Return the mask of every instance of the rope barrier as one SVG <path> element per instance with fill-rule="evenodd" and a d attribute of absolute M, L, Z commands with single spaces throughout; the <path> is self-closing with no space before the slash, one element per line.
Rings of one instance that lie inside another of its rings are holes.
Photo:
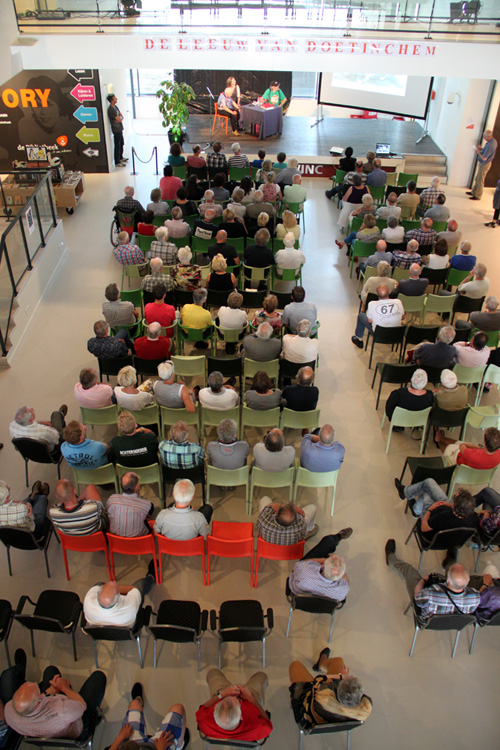
<path fill-rule="evenodd" d="M 148 160 L 145 161 L 139 158 L 135 149 L 135 147 L 132 147 L 132 170 L 131 174 L 134 175 L 138 174 L 135 168 L 135 159 L 144 164 L 148 164 L 152 159 L 155 155 L 155 160 L 156 170 L 155 174 L 157 175 L 159 174 L 158 169 L 158 153 L 156 145 L 152 151 L 151 155 Z"/>

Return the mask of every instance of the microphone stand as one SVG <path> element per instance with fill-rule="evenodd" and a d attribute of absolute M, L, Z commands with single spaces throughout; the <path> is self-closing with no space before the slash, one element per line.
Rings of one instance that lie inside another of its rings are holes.
<path fill-rule="evenodd" d="M 215 98 L 209 87 L 207 86 L 206 88 L 208 92 L 210 97 L 209 102 L 209 108 L 210 116 L 212 116 L 212 101 L 215 101 Z"/>

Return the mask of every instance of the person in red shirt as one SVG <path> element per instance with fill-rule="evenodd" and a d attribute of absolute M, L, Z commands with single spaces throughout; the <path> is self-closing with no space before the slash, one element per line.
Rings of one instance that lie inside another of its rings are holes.
<path fill-rule="evenodd" d="M 188 166 L 195 168 L 201 169 L 206 166 L 205 160 L 201 155 L 201 146 L 197 144 L 192 147 L 193 154 L 187 157 L 186 161 Z"/>
<path fill-rule="evenodd" d="M 138 223 L 138 229 L 137 227 L 138 234 L 145 236 L 154 236 L 155 231 L 157 227 L 153 224 L 155 213 L 151 210 L 144 212 L 141 217 L 141 222 Z"/>
<path fill-rule="evenodd" d="M 161 178 L 159 188 L 160 186 L 162 200 L 175 200 L 177 197 L 177 191 L 183 184 L 181 178 L 173 176 L 173 167 L 170 165 L 165 165 L 163 172 L 164 176 Z"/>
<path fill-rule="evenodd" d="M 450 464 L 465 465 L 475 469 L 486 470 L 494 468 L 500 464 L 500 431 L 496 428 L 491 427 L 485 430 L 484 435 L 484 447 L 479 445 L 469 443 L 457 442 L 450 438 L 445 437 L 441 430 L 436 430 L 435 440 L 441 450 L 448 459 Z"/>
<path fill-rule="evenodd" d="M 161 326 L 158 322 L 154 322 L 147 326 L 146 335 L 138 338 L 134 342 L 135 353 L 139 358 L 146 359 L 167 359 L 170 354 L 170 347 L 171 339 L 166 336 L 160 336 Z"/>
<path fill-rule="evenodd" d="M 151 303 L 146 304 L 144 308 L 144 315 L 148 325 L 154 322 L 158 322 L 163 327 L 171 327 L 175 319 L 175 308 L 171 305 L 164 302 L 166 291 L 166 287 L 162 282 L 153 286 L 153 294 L 155 301 Z M 173 335 L 173 331 L 168 331 L 169 338 Z"/>
<path fill-rule="evenodd" d="M 271 733 L 273 726 L 263 706 L 268 682 L 267 675 L 262 671 L 254 674 L 245 685 L 235 685 L 229 682 L 221 670 L 211 669 L 206 676 L 211 696 L 210 700 L 201 706 L 195 714 L 200 732 L 210 738 L 228 738 L 234 740 L 254 741 L 264 739 Z"/>

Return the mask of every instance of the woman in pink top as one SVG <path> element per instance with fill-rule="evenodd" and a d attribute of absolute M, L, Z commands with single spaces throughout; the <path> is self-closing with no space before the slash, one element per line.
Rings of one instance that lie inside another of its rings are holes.
<path fill-rule="evenodd" d="M 112 400 L 113 390 L 111 386 L 97 382 L 97 374 L 95 370 L 89 368 L 81 369 L 79 377 L 79 382 L 75 385 L 74 390 L 75 397 L 79 406 L 86 408 L 100 408 L 112 405 Z"/>

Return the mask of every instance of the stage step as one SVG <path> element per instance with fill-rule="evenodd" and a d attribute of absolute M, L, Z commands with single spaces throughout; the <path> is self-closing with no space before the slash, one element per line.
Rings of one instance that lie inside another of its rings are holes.
<path fill-rule="evenodd" d="M 446 155 L 436 155 L 420 154 L 404 153 L 405 163 L 404 171 L 408 173 L 416 173 L 419 175 L 418 184 L 419 187 L 425 187 L 429 185 L 433 176 L 439 176 L 443 184 L 447 184 L 447 160 Z"/>

